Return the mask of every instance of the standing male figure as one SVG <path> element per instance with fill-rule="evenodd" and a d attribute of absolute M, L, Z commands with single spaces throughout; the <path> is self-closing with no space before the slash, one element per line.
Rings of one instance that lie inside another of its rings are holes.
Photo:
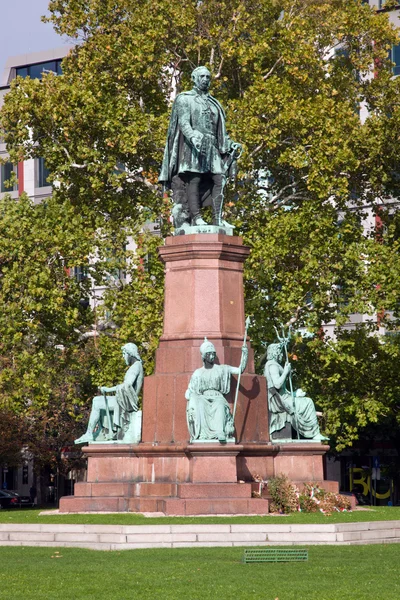
<path fill-rule="evenodd" d="M 112 387 L 100 387 L 99 389 L 102 395 L 94 397 L 92 401 L 92 408 L 86 433 L 79 438 L 75 440 L 75 444 L 79 444 L 87 442 L 94 441 L 94 433 L 97 426 L 101 425 L 100 420 L 101 410 L 113 411 L 112 422 L 108 424 L 109 429 L 113 431 L 113 439 L 117 439 L 119 430 L 127 431 L 129 427 L 133 414 L 138 411 L 138 396 L 142 387 L 144 375 L 142 362 L 136 345 L 132 343 L 127 343 L 122 348 L 122 354 L 125 362 L 129 367 L 125 375 L 123 383 Z"/>
<path fill-rule="evenodd" d="M 225 113 L 219 102 L 209 94 L 211 75 L 207 67 L 202 66 L 196 68 L 192 73 L 193 89 L 178 95 L 173 105 L 159 181 L 167 188 L 174 188 L 181 193 L 183 184 L 186 189 L 186 199 L 192 226 L 207 225 L 199 214 L 204 201 L 211 196 L 214 225 L 221 226 L 226 225 L 222 220 L 223 192 L 227 177 L 231 174 L 236 159 L 241 150 L 241 145 L 231 141 L 227 133 L 225 123 Z"/>

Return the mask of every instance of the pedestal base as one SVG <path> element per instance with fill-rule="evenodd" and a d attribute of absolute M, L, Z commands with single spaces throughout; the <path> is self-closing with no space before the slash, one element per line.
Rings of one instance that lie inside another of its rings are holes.
<path fill-rule="evenodd" d="M 158 252 L 165 265 L 165 301 L 163 333 L 156 354 L 154 375 L 145 378 L 143 394 L 143 417 L 142 440 L 140 444 L 92 445 L 83 449 L 88 458 L 87 482 L 75 485 L 75 496 L 62 498 L 60 502 L 60 512 L 89 511 L 115 511 L 160 512 L 170 515 L 227 514 L 264 514 L 268 512 L 268 499 L 251 497 L 255 479 L 267 480 L 282 472 L 295 481 L 315 481 L 323 483 L 323 456 L 329 447 L 319 443 L 297 444 L 269 444 L 266 379 L 254 373 L 254 357 L 250 347 L 246 371 L 241 375 L 235 419 L 235 444 L 189 444 L 185 395 L 191 376 L 202 364 L 200 348 L 205 336 L 215 345 L 219 364 L 240 365 L 245 329 L 243 283 L 243 264 L 250 251 L 239 238 L 215 232 L 168 237 Z M 232 412 L 238 379 L 232 376 L 230 392 L 225 396 Z"/>
<path fill-rule="evenodd" d="M 332 491 L 337 491 L 337 482 L 324 482 L 322 458 L 329 447 L 319 444 L 292 444 L 288 447 L 269 444 L 230 444 L 226 446 L 219 444 L 202 445 L 198 444 L 180 445 L 174 444 L 154 446 L 143 444 L 137 445 L 93 445 L 83 449 L 88 458 L 88 482 L 75 485 L 75 496 L 60 499 L 60 512 L 94 512 L 101 511 L 124 512 L 161 512 L 167 515 L 238 514 L 268 514 L 268 498 L 253 498 L 251 493 L 257 490 L 253 480 L 256 475 L 266 480 L 283 472 L 296 482 L 317 481 Z"/>

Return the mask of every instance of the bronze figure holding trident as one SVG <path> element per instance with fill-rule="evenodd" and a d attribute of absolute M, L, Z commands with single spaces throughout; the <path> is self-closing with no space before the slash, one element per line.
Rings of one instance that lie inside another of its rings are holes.
<path fill-rule="evenodd" d="M 300 388 L 294 391 L 291 376 L 291 365 L 288 359 L 287 347 L 291 337 L 291 324 L 286 337 L 282 324 L 282 336 L 276 331 L 279 343 L 270 344 L 267 349 L 267 361 L 264 371 L 268 386 L 269 428 L 272 441 L 286 442 L 297 441 L 287 437 L 282 439 L 278 434 L 289 424 L 296 430 L 298 440 L 314 442 L 319 442 L 329 439 L 321 435 L 314 403 L 311 398 L 307 397 L 304 391 Z M 283 359 L 283 348 L 285 349 L 286 362 L 284 367 L 280 365 Z M 289 390 L 285 386 L 289 380 Z"/>

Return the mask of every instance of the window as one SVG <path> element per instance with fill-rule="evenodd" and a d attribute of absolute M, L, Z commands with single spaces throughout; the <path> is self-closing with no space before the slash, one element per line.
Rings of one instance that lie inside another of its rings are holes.
<path fill-rule="evenodd" d="M 400 75 L 400 45 L 394 45 L 391 50 L 390 53 L 390 58 L 393 63 L 395 63 L 393 67 L 392 66 L 393 73 L 395 76 Z"/>
<path fill-rule="evenodd" d="M 50 71 L 58 75 L 62 74 L 61 58 L 58 60 L 48 61 L 41 63 L 19 67 L 16 70 L 16 75 L 24 78 L 29 77 L 33 79 L 42 79 L 42 74 Z"/>
<path fill-rule="evenodd" d="M 84 281 L 88 278 L 88 274 L 87 269 L 86 267 L 73 267 L 71 274 L 76 280 L 79 284 L 80 283 Z"/>
<path fill-rule="evenodd" d="M 11 192 L 17 190 L 17 183 L 12 184 L 10 181 L 13 173 L 17 174 L 18 171 L 16 166 L 9 162 L 6 163 L 1 165 L 0 164 L 1 181 L 0 192 Z"/>
<path fill-rule="evenodd" d="M 38 160 L 38 174 L 37 172 L 38 186 L 39 188 L 44 187 L 51 185 L 49 181 L 48 182 L 49 172 L 44 160 L 41 156 Z"/>

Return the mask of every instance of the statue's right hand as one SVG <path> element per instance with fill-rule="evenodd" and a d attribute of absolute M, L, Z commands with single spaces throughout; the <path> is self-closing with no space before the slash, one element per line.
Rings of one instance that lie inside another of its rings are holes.
<path fill-rule="evenodd" d="M 191 138 L 191 142 L 197 151 L 200 151 L 203 137 L 204 137 L 202 133 L 197 131 L 195 131 L 193 137 Z"/>
<path fill-rule="evenodd" d="M 197 151 L 200 151 L 201 147 L 201 140 L 199 138 L 193 137 L 191 141 L 193 145 Z"/>

